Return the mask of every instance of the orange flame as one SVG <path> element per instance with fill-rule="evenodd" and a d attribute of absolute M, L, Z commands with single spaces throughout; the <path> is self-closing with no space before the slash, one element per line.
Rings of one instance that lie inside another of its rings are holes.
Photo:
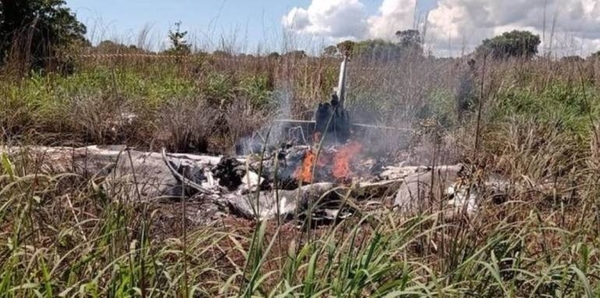
<path fill-rule="evenodd" d="M 321 158 L 317 161 L 317 157 L 316 153 L 312 150 L 308 150 L 305 155 L 302 161 L 301 166 L 297 168 L 295 172 L 294 177 L 301 182 L 306 183 L 313 183 L 313 171 L 316 162 L 316 166 L 323 166 L 324 164 Z"/>
<path fill-rule="evenodd" d="M 332 173 L 334 178 L 342 180 L 348 179 L 352 174 L 350 167 L 350 163 L 353 157 L 361 151 L 362 147 L 360 143 L 355 141 L 351 141 L 343 146 L 333 157 L 333 166 Z"/>
<path fill-rule="evenodd" d="M 328 165 L 331 165 L 331 172 L 332 178 L 338 181 L 347 181 L 353 174 L 350 165 L 353 159 L 362 149 L 362 144 L 356 141 L 352 141 L 339 148 L 339 150 L 333 154 L 326 152 L 320 152 L 318 158 L 316 152 L 312 149 L 307 150 L 300 165 L 294 172 L 294 176 L 299 182 L 306 183 L 313 183 L 314 177 L 313 171 L 318 170 Z M 318 133 L 313 134 L 313 141 L 318 142 L 322 136 Z"/>

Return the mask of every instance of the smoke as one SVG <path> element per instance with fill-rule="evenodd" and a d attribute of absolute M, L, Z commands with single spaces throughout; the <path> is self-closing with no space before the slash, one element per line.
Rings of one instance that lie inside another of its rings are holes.
<path fill-rule="evenodd" d="M 281 119 L 292 119 L 291 103 L 293 96 L 293 90 L 291 84 L 287 83 L 277 89 L 275 93 L 275 98 L 278 103 L 278 110 L 276 114 L 276 118 Z M 286 134 L 283 122 L 276 122 L 270 125 L 270 132 L 268 142 L 269 145 L 275 145 L 277 141 L 284 139 Z M 263 130 L 267 129 L 266 126 Z"/>
<path fill-rule="evenodd" d="M 297 33 L 323 37 L 335 42 L 343 38 L 354 39 L 380 38 L 393 39 L 397 30 L 427 28 L 426 47 L 439 56 L 454 56 L 471 51 L 484 39 L 512 30 L 528 30 L 540 35 L 543 41 L 540 51 L 551 50 L 561 55 L 581 54 L 586 55 L 593 51 L 597 51 L 600 44 L 600 1 L 594 0 L 515 0 L 510 2 L 482 0 L 436 0 L 428 14 L 424 14 L 426 0 L 383 0 L 371 9 L 372 3 L 364 0 L 313 0 L 307 8 L 295 7 L 283 17 L 282 22 L 287 29 Z"/>
<path fill-rule="evenodd" d="M 245 155 L 252 153 L 261 153 L 264 147 L 271 148 L 280 145 L 279 143 L 283 140 L 287 139 L 289 132 L 286 128 L 284 122 L 270 122 L 264 124 L 254 135 L 243 138 L 238 143 L 236 146 L 236 153 Z M 291 104 L 293 96 L 293 90 L 291 84 L 287 83 L 277 87 L 273 94 L 273 99 L 277 104 L 278 107 L 273 116 L 277 119 L 291 119 L 292 115 L 292 111 Z"/>

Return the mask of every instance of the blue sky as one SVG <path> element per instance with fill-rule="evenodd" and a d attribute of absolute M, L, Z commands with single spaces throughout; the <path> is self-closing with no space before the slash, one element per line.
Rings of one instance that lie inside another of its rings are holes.
<path fill-rule="evenodd" d="M 167 44 L 167 34 L 177 21 L 182 21 L 182 29 L 189 32 L 188 40 L 205 51 L 225 47 L 236 52 L 281 51 L 296 49 L 315 51 L 342 39 L 393 38 L 395 30 L 409 29 L 415 27 L 415 11 L 429 11 L 425 41 L 426 48 L 438 56 L 455 56 L 472 51 L 484 39 L 512 30 L 528 30 L 543 37 L 540 52 L 549 51 L 557 55 L 585 55 L 600 50 L 600 0 L 526 0 L 509 2 L 497 0 L 252 0 L 67 0 L 67 4 L 88 27 L 89 35 L 93 42 L 110 39 L 129 44 L 138 44 L 138 37 L 144 26 L 151 26 L 150 43 L 145 47 L 160 48 L 159 43 Z M 553 28 L 553 34 L 545 34 L 548 28 Z"/>
<path fill-rule="evenodd" d="M 138 34 L 145 26 L 150 25 L 152 30 L 154 42 L 158 40 L 164 41 L 169 28 L 174 28 L 174 22 L 182 21 L 182 29 L 189 31 L 189 39 L 205 46 L 217 46 L 221 37 L 234 42 L 252 50 L 257 44 L 273 42 L 280 39 L 283 31 L 281 20 L 293 7 L 309 7 L 311 0 L 288 1 L 282 0 L 262 0 L 258 1 L 242 0 L 172 0 L 168 1 L 160 0 L 67 0 L 67 4 L 77 15 L 78 19 L 88 26 L 88 34 L 95 42 L 106 39 L 120 39 L 124 42 L 131 43 L 136 43 Z M 362 0 L 368 14 L 375 14 L 382 0 Z M 421 0 L 420 6 L 424 9 L 434 7 L 437 0 Z"/>

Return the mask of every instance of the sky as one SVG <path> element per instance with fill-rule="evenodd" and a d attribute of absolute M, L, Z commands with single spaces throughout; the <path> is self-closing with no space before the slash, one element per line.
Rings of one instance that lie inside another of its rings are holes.
<path fill-rule="evenodd" d="M 458 56 L 471 51 L 484 39 L 512 30 L 528 30 L 540 35 L 542 42 L 540 52 L 550 51 L 557 55 L 585 55 L 600 50 L 600 0 L 514 0 L 508 1 L 484 0 L 301 0 L 297 1 L 279 0 L 126 0 L 67 0 L 67 4 L 88 27 L 88 36 L 94 43 L 107 39 L 154 48 L 166 47 L 168 30 L 175 28 L 175 23 L 181 21 L 181 30 L 188 31 L 188 41 L 205 50 L 224 49 L 242 52 L 255 52 L 282 51 L 299 49 L 311 52 L 319 51 L 324 46 L 347 39 L 358 40 L 373 38 L 393 39 L 394 31 L 415 28 L 425 32 L 425 47 L 437 56 Z M 145 27 L 149 29 L 148 38 L 140 40 L 139 36 Z"/>

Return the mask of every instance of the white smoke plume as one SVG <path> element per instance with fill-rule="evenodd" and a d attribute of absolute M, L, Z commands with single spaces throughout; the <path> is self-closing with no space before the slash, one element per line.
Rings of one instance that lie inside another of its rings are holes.
<path fill-rule="evenodd" d="M 419 29 L 427 28 L 425 39 L 426 45 L 435 54 L 441 56 L 458 55 L 472 51 L 484 39 L 512 30 L 528 30 L 540 35 L 544 41 L 540 48 L 541 52 L 551 50 L 559 55 L 585 55 L 600 50 L 600 1 L 594 0 L 516 0 L 510 1 L 470 0 L 438 0 L 430 11 L 425 21 L 421 12 L 426 0 L 383 0 L 377 4 L 378 8 L 376 13 L 369 15 L 365 0 L 313 0 L 308 8 L 294 7 L 282 20 L 283 25 L 294 32 L 338 40 L 343 37 L 356 39 L 375 38 L 393 39 L 396 30 L 414 29 L 416 24 L 421 22 Z"/>

